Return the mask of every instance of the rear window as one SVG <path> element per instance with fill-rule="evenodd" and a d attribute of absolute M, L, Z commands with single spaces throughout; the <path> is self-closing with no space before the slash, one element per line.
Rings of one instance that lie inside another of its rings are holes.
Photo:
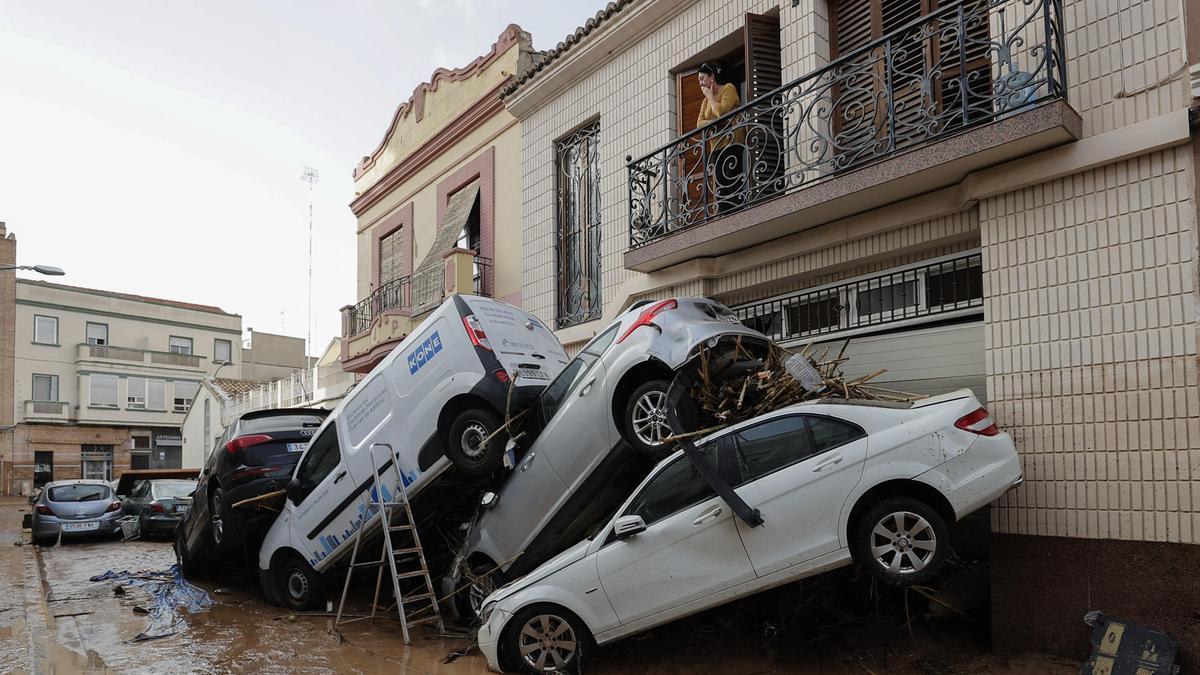
<path fill-rule="evenodd" d="M 180 480 L 178 481 L 154 481 L 152 484 L 152 493 L 155 498 L 160 499 L 168 499 L 188 497 L 195 489 L 196 483 L 192 481 Z"/>
<path fill-rule="evenodd" d="M 245 419 L 241 421 L 240 435 L 245 435 L 276 432 L 306 428 L 314 429 L 320 426 L 324 420 L 323 416 L 308 414 L 302 415 L 283 415 Z"/>
<path fill-rule="evenodd" d="M 48 499 L 53 502 L 84 502 L 105 500 L 111 498 L 111 491 L 108 486 L 95 484 L 76 484 L 72 485 L 50 487 L 48 494 Z"/>

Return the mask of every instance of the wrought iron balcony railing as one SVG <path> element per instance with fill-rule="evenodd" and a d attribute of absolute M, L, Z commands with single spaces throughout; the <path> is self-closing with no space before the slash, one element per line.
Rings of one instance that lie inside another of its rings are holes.
<path fill-rule="evenodd" d="M 637 247 L 678 231 L 787 193 L 907 149 L 998 119 L 1048 100 L 1064 98 L 1066 90 L 1061 0 L 965 0 L 933 12 L 839 58 L 826 66 L 765 95 L 639 159 L 628 158 L 630 247 Z"/>
<path fill-rule="evenodd" d="M 375 317 L 388 310 L 411 307 L 411 288 L 410 277 L 406 276 L 384 283 L 366 298 L 351 307 L 343 309 L 343 336 L 347 337 L 361 333 L 369 329 Z"/>
<path fill-rule="evenodd" d="M 847 282 L 804 291 L 781 298 L 735 306 L 733 310 L 746 326 L 758 330 L 777 341 L 804 339 L 822 339 L 837 333 L 911 320 L 961 313 L 965 310 L 982 311 L 983 301 L 981 253 L 975 253 Z"/>

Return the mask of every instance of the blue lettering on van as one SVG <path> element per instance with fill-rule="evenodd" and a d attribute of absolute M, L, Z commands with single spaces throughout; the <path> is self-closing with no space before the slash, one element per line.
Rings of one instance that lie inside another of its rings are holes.
<path fill-rule="evenodd" d="M 427 363 L 438 353 L 442 350 L 442 344 L 439 333 L 436 330 L 432 335 L 417 346 L 413 352 L 407 355 L 406 359 L 410 370 L 410 374 L 414 374 Z"/>

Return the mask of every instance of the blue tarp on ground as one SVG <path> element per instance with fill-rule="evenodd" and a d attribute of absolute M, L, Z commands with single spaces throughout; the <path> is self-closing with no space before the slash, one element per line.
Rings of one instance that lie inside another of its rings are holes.
<path fill-rule="evenodd" d="M 169 636 L 179 631 L 184 623 L 177 610 L 184 607 L 192 614 L 209 608 L 213 603 L 208 593 L 190 583 L 184 578 L 178 565 L 173 565 L 166 571 L 143 570 L 132 572 L 126 570 L 118 572 L 110 571 L 91 577 L 89 581 L 113 581 L 137 587 L 145 587 L 154 599 L 150 611 L 150 624 L 147 630 L 137 635 L 133 641 L 151 640 Z"/>

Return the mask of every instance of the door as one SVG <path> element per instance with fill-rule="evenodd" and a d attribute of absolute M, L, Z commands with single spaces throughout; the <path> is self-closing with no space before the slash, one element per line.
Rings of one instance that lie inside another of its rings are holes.
<path fill-rule="evenodd" d="M 740 522 L 736 525 L 756 573 L 763 576 L 838 550 L 842 545 L 839 528 L 840 515 L 847 498 L 861 479 L 867 448 L 866 434 L 860 427 L 831 417 L 805 414 L 776 417 L 733 434 L 737 466 L 742 478 L 736 491 L 747 503 L 761 511 L 765 522 L 763 527 L 751 528 Z"/>
<path fill-rule="evenodd" d="M 296 469 L 294 479 L 299 485 L 289 497 L 292 514 L 293 541 L 314 565 L 325 558 L 352 534 L 355 528 L 348 514 L 352 514 L 355 522 L 360 512 L 353 491 L 354 482 L 342 461 L 336 423 L 330 422 L 310 444 Z"/>
<path fill-rule="evenodd" d="M 578 486 L 610 452 L 615 441 L 609 434 L 611 414 L 608 410 L 604 378 L 605 370 L 599 358 L 615 339 L 618 324 L 596 338 L 565 366 L 560 374 L 540 395 L 532 410 L 536 424 L 525 429 L 528 433 L 536 433 L 536 439 L 506 482 L 496 507 L 483 515 L 480 525 L 507 560 L 519 555 L 558 513 L 560 507 Z"/>
<path fill-rule="evenodd" d="M 680 455 L 645 483 L 620 515 L 641 515 L 648 529 L 623 540 L 611 539 L 596 553 L 598 573 L 605 591 L 622 625 L 652 616 L 713 595 L 754 578 L 753 568 L 738 535 L 731 509 L 717 496 L 686 456 Z M 713 456 L 713 448 L 701 448 L 707 458 Z"/>
<path fill-rule="evenodd" d="M 34 451 L 34 486 L 39 488 L 48 483 L 53 481 L 53 451 Z"/>

